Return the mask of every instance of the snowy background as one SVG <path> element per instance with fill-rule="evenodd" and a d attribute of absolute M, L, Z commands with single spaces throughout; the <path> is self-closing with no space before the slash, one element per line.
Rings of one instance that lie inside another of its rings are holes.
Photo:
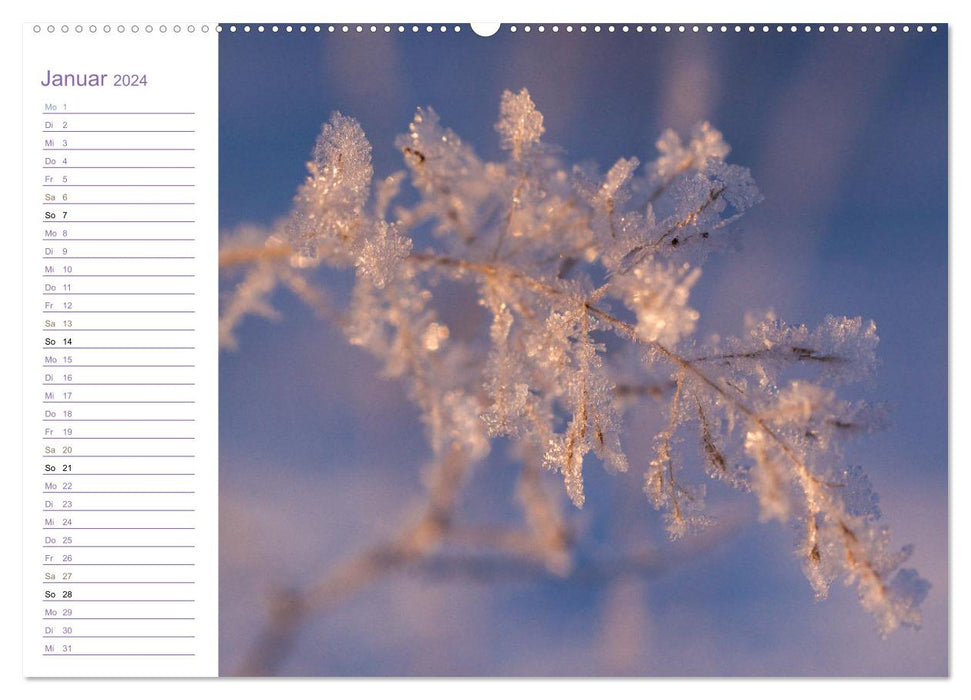
<path fill-rule="evenodd" d="M 697 121 L 710 120 L 734 148 L 727 160 L 750 167 L 766 201 L 744 217 L 735 235 L 739 249 L 709 259 L 691 300 L 702 316 L 701 333 L 739 333 L 746 312 L 773 309 L 781 318 L 814 326 L 828 313 L 873 318 L 881 335 L 879 372 L 866 397 L 895 406 L 889 431 L 850 444 L 845 462 L 865 467 L 897 544 L 915 544 L 911 565 L 932 583 L 921 631 L 901 630 L 884 642 L 852 590 L 836 585 L 828 600 L 817 603 L 792 551 L 796 533 L 775 523 L 760 524 L 752 496 L 713 491 L 711 500 L 722 525 L 704 541 L 670 545 L 641 488 L 655 416 L 634 414 L 625 446 L 633 464 L 628 475 L 608 476 L 595 464 L 588 466 L 587 505 L 574 516 L 581 532 L 581 554 L 660 549 L 672 564 L 662 575 L 600 582 L 513 577 L 477 580 L 394 574 L 307 626 L 280 672 L 299 675 L 942 675 L 948 671 L 947 400 L 947 32 L 727 34 L 517 33 L 478 39 L 465 26 L 460 34 L 222 34 L 220 38 L 220 217 L 224 231 L 246 222 L 269 224 L 286 213 L 321 125 L 335 109 L 359 119 L 372 144 L 376 178 L 403 168 L 393 137 L 405 131 L 416 107 L 428 105 L 484 158 L 500 157 L 495 124 L 501 92 L 527 87 L 545 119 L 544 141 L 561 146 L 570 162 L 593 160 L 605 168 L 624 155 L 651 161 L 657 136 L 668 126 L 686 134 Z M 221 672 L 232 674 L 265 619 L 266 594 L 275 586 L 300 586 L 393 531 L 421 500 L 419 469 L 429 455 L 415 413 L 398 384 L 375 377 L 376 364 L 285 293 L 277 296 L 281 322 L 250 319 L 239 329 L 240 350 L 221 354 Z M 476 475 L 463 501 L 462 516 L 477 522 L 511 519 L 514 466 L 499 445 Z"/>

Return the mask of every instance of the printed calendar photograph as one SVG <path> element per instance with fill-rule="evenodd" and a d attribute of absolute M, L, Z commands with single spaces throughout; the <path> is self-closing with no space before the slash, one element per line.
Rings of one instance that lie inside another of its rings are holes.
<path fill-rule="evenodd" d="M 425 676 L 931 676 L 947 674 L 947 26 L 503 25 L 486 38 L 462 25 L 224 26 L 220 39 L 220 342 L 221 672 L 226 675 Z"/>

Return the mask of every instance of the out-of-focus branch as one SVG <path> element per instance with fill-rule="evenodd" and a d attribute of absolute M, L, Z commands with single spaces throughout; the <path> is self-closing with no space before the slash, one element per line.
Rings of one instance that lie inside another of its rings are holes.
<path fill-rule="evenodd" d="M 504 552 L 493 553 L 443 552 L 430 556 L 405 569 L 406 573 L 440 579 L 465 578 L 480 582 L 515 579 L 558 581 L 565 585 L 599 586 L 626 576 L 657 578 L 697 558 L 724 543 L 740 529 L 744 521 L 740 518 L 727 518 L 719 526 L 708 529 L 680 545 L 661 551 L 637 552 L 577 562 L 568 573 L 561 575 L 551 571 L 539 560 L 514 556 Z"/>
<path fill-rule="evenodd" d="M 265 245 L 246 247 L 232 247 L 220 251 L 218 260 L 219 268 L 233 267 L 237 265 L 284 260 L 288 259 L 293 253 L 291 246 L 282 243 L 274 246 Z"/>
<path fill-rule="evenodd" d="M 438 546 L 450 526 L 459 490 L 469 465 L 462 448 L 453 448 L 445 454 L 435 470 L 427 492 L 427 501 L 418 518 L 395 536 L 351 558 L 320 580 L 301 590 L 283 590 L 274 594 L 268 613 L 268 620 L 239 670 L 237 675 L 252 676 L 273 675 L 289 653 L 307 616 L 321 613 L 350 598 L 389 571 L 426 556 Z"/>
<path fill-rule="evenodd" d="M 649 397 L 658 401 L 663 398 L 676 387 L 676 382 L 672 381 L 664 381 L 666 382 L 647 383 L 641 384 L 619 383 L 614 386 L 614 394 L 620 398 L 634 398 Z"/>
<path fill-rule="evenodd" d="M 741 527 L 742 520 L 730 517 L 718 528 L 713 528 L 677 548 L 662 552 L 650 551 L 584 561 L 574 567 L 572 557 L 573 536 L 541 490 L 538 469 L 524 468 L 520 486 L 528 523 L 527 529 L 464 526 L 454 522 L 454 511 L 467 464 L 459 449 L 445 459 L 427 493 L 428 499 L 419 517 L 399 534 L 356 555 L 305 589 L 278 589 L 270 599 L 263 628 L 234 676 L 271 676 L 280 671 L 309 617 L 321 615 L 348 601 L 385 576 L 397 573 L 440 579 L 465 579 L 481 582 L 500 580 L 545 580 L 596 587 L 625 576 L 654 578 L 663 574 L 721 544 Z"/>
<path fill-rule="evenodd" d="M 224 307 L 220 315 L 219 326 L 220 347 L 232 349 L 236 347 L 235 329 L 247 315 L 256 315 L 275 320 L 279 316 L 269 302 L 270 295 L 279 285 L 287 288 L 307 305 L 318 318 L 331 321 L 340 326 L 340 315 L 324 292 L 319 288 L 309 283 L 303 274 L 290 266 L 289 261 L 295 251 L 286 243 L 276 243 L 272 245 L 252 246 L 230 246 L 219 253 L 219 267 L 225 269 L 246 265 L 244 277 L 236 286 L 234 293 Z"/>

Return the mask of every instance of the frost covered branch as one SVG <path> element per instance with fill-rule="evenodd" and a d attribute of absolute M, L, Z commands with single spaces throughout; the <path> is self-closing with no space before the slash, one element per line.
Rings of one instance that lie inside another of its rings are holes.
<path fill-rule="evenodd" d="M 253 232 L 244 231 L 228 243 L 221 260 L 229 273 L 243 268 L 242 279 L 223 307 L 220 337 L 232 348 L 235 330 L 249 312 L 272 317 L 271 294 L 280 285 L 288 287 L 324 316 L 336 318 L 313 280 L 318 267 L 344 269 L 353 273 L 352 297 L 337 321 L 349 340 L 382 361 L 385 375 L 402 379 L 422 418 L 433 455 L 428 511 L 378 555 L 381 562 L 426 558 L 459 531 L 452 519 L 459 476 L 442 492 L 441 473 L 466 474 L 487 455 L 495 438 L 508 438 L 523 461 L 519 498 L 527 516 L 527 532 L 481 536 L 497 548 L 538 557 L 550 571 L 570 571 L 570 548 L 555 501 L 542 495 L 536 480 L 543 468 L 561 475 L 568 497 L 578 509 L 587 500 L 582 473 L 594 457 L 610 471 L 627 472 L 631 461 L 645 469 L 645 493 L 663 513 L 672 539 L 706 524 L 703 476 L 755 494 L 762 519 L 792 523 L 801 534 L 796 553 L 817 596 L 823 598 L 837 577 L 857 586 L 862 604 L 875 616 L 881 634 L 920 623 L 919 606 L 930 586 L 904 564 L 910 549 L 893 550 L 863 471 L 844 464 L 840 449 L 845 440 L 882 427 L 886 418 L 881 407 L 839 399 L 836 388 L 871 377 L 878 338 L 872 321 L 829 316 L 815 330 L 773 317 L 749 318 L 741 336 L 704 341 L 693 338 L 699 314 L 688 302 L 706 256 L 721 247 L 736 220 L 762 199 L 748 169 L 725 162 L 730 148 L 712 126 L 701 123 L 686 142 L 669 130 L 658 140 L 659 157 L 642 169 L 638 158 L 620 158 L 604 175 L 589 167 L 569 166 L 543 140 L 543 118 L 525 90 L 503 93 L 497 130 L 507 161 L 485 162 L 428 108 L 418 110 L 407 132 L 395 141 L 407 168 L 374 184 L 370 144 L 357 121 L 336 113 L 323 128 L 291 212 L 253 247 Z M 653 455 L 628 455 L 623 444 L 624 414 L 633 404 L 667 402 Z M 454 333 L 440 315 L 444 280 L 474 287 L 483 317 L 478 336 Z M 640 359 L 639 377 L 632 383 L 622 370 L 616 345 L 632 347 Z M 366 555 L 346 576 L 367 579 L 381 566 Z M 300 599 L 330 595 L 327 588 Z M 401 196 L 409 184 L 418 198 Z"/>

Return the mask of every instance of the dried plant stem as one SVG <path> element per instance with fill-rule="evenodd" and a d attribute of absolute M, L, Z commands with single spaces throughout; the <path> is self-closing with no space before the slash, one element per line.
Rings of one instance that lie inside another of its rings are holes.
<path fill-rule="evenodd" d="M 746 417 L 752 427 L 760 432 L 781 450 L 793 465 L 809 513 L 814 517 L 821 512 L 840 513 L 827 491 L 833 485 L 816 476 L 791 445 L 772 429 L 764 417 L 706 374 L 698 364 L 657 342 L 649 342 L 651 347 L 679 368 L 679 373 L 686 373 L 708 388 Z M 474 263 L 459 259 L 422 253 L 411 255 L 415 261 L 490 276 L 497 276 L 519 284 L 532 291 L 551 296 L 562 296 L 563 292 L 555 287 L 514 270 L 495 264 Z M 842 536 L 848 562 L 856 567 L 862 568 L 864 577 L 871 581 L 881 596 L 886 595 L 887 585 L 874 563 L 868 559 L 853 530 L 844 518 L 836 518 Z M 588 314 L 611 328 L 620 336 L 641 344 L 646 342 L 638 336 L 634 326 L 601 309 L 591 302 L 586 302 L 584 306 Z M 717 192 L 712 195 L 713 199 L 722 193 Z"/>
<path fill-rule="evenodd" d="M 583 165 L 572 168 L 541 142 L 543 118 L 525 89 L 502 94 L 497 130 L 510 159 L 505 164 L 484 162 L 427 108 L 418 109 L 408 132 L 395 140 L 408 169 L 383 180 L 372 198 L 372 147 L 358 121 L 335 112 L 323 127 L 291 213 L 267 234 L 263 248 L 247 248 L 228 239 L 220 267 L 248 266 L 224 308 L 220 323 L 220 344 L 235 348 L 234 330 L 246 313 L 276 318 L 269 295 L 283 286 L 341 327 L 350 342 L 383 361 L 385 375 L 403 379 L 424 425 L 432 456 L 422 508 L 387 539 L 350 558 L 305 587 L 275 594 L 266 624 L 242 669 L 245 674 L 274 673 L 282 665 L 308 617 L 337 606 L 391 571 L 477 576 L 535 575 L 576 576 L 591 565 L 575 562 L 574 537 L 541 479 L 544 467 L 561 475 L 574 506 L 584 505 L 583 458 L 592 451 L 612 471 L 626 472 L 629 463 L 622 444 L 623 408 L 638 398 L 669 399 L 643 486 L 675 539 L 702 522 L 703 489 L 684 482 L 682 446 L 687 426 L 696 427 L 704 472 L 757 495 L 762 517 L 803 525 L 803 568 L 819 598 L 840 574 L 858 585 L 862 603 L 877 617 L 882 633 L 920 622 L 919 606 L 930 586 L 911 569 L 900 569 L 910 550 L 888 553 L 889 532 L 873 524 L 879 513 L 866 478 L 835 463 L 841 438 L 875 427 L 868 406 L 839 399 L 830 386 L 867 377 L 875 363 L 876 324 L 830 316 L 815 330 L 789 325 L 772 315 L 746 321 L 748 338 L 710 339 L 700 352 L 684 351 L 700 317 L 687 300 L 700 272 L 694 252 L 706 253 L 711 239 L 762 199 L 748 169 L 724 161 L 729 149 L 718 131 L 700 123 L 687 145 L 670 129 L 658 140 L 659 159 L 639 178 L 637 158 L 619 159 L 602 180 Z M 522 464 L 515 495 L 525 518 L 521 525 L 462 526 L 455 521 L 459 495 L 472 468 L 498 439 L 508 439 Z M 472 315 L 457 323 L 434 300 L 450 293 L 446 278 L 472 288 L 493 319 L 486 338 L 468 333 Z M 655 385 L 618 383 L 619 368 L 605 361 L 616 344 L 633 345 L 652 374 L 660 368 L 669 378 Z M 347 313 L 339 318 L 314 284 L 317 265 L 354 273 Z M 606 578 L 629 567 L 645 575 L 665 568 L 649 557 L 593 565 Z M 409 175 L 420 201 L 402 201 L 390 221 L 386 213 Z M 426 232 L 442 239 L 442 251 L 414 249 Z M 237 241 L 253 241 L 252 229 L 244 229 Z M 818 377 L 804 376 L 811 365 Z"/>
<path fill-rule="evenodd" d="M 710 377 L 700 365 L 713 360 L 734 358 L 730 355 L 695 358 L 686 358 L 657 342 L 649 342 L 650 347 L 677 367 L 680 373 L 690 375 L 695 382 L 706 387 L 744 416 L 752 428 L 763 435 L 782 452 L 792 464 L 810 519 L 814 521 L 823 513 L 837 514 L 835 521 L 843 540 L 847 561 L 861 571 L 861 575 L 879 595 L 886 595 L 887 584 L 874 563 L 867 558 L 856 534 L 848 522 L 838 516 L 840 510 L 828 492 L 834 485 L 814 475 L 795 449 L 772 428 L 766 417 L 749 406 L 738 396 Z M 483 263 L 426 252 L 410 253 L 407 259 L 409 263 L 425 267 L 430 266 L 507 282 L 547 297 L 561 299 L 565 292 L 553 284 L 542 281 L 499 262 Z M 341 591 L 346 581 L 370 580 L 389 566 L 398 566 L 413 561 L 413 557 L 403 556 L 405 544 L 417 533 L 409 530 L 388 547 L 381 547 L 348 564 L 342 575 L 336 575 L 316 594 L 324 603 L 332 597 L 331 590 Z M 268 263 L 286 258 L 291 252 L 286 245 L 255 249 L 239 249 L 221 254 L 221 267 L 253 262 Z M 640 344 L 647 342 L 638 336 L 633 325 L 587 301 L 583 304 L 587 314 L 613 330 L 619 336 Z M 827 361 L 833 358 L 808 352 L 797 359 Z M 415 366 L 410 369 L 420 385 L 423 368 Z M 814 548 L 808 544 L 807 555 L 812 566 Z M 710 195 L 709 203 L 722 194 L 717 190 Z M 419 396 L 427 396 L 428 392 L 418 391 Z M 531 312 L 524 304 L 521 312 Z"/>

